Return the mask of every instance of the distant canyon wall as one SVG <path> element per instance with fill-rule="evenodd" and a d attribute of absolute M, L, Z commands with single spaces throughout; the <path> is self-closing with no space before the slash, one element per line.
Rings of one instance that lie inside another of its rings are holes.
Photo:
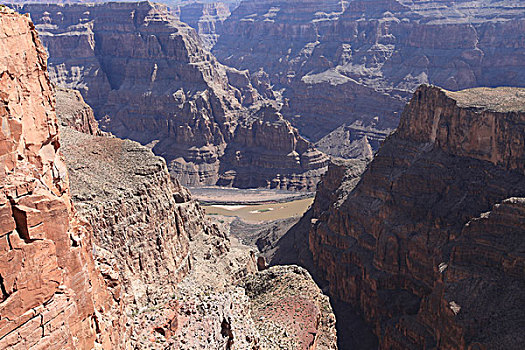
<path fill-rule="evenodd" d="M 481 86 L 525 86 L 525 45 L 521 34 L 524 30 L 525 18 L 523 4 L 512 1 L 437 1 L 373 0 L 344 1 L 330 0 L 319 1 L 245 0 L 223 24 L 219 38 L 212 51 L 222 63 L 254 72 L 262 70 L 267 73 L 276 90 L 284 89 L 283 96 L 285 103 L 282 113 L 304 135 L 315 143 L 345 123 L 351 143 L 358 142 L 368 135 L 375 136 L 378 130 L 389 132 L 396 128 L 404 105 L 418 85 L 425 83 L 438 85 L 450 91 Z M 322 142 L 326 151 L 330 137 Z M 368 128 L 367 134 L 363 134 L 363 128 Z M 378 148 L 370 143 L 375 152 Z"/>
<path fill-rule="evenodd" d="M 301 152 L 318 153 L 310 162 L 288 162 L 287 167 L 277 169 L 276 174 L 271 174 L 271 168 L 254 164 L 249 160 L 264 156 L 259 148 L 242 148 L 242 144 L 233 142 L 245 128 L 251 129 L 250 116 L 267 103 L 267 98 L 273 98 L 273 92 L 262 76 L 258 76 L 221 65 L 203 46 L 195 30 L 176 19 L 164 5 L 142 2 L 138 3 L 116 3 L 84 5 L 18 5 L 17 10 L 30 13 L 50 55 L 49 62 L 50 77 L 58 85 L 79 90 L 88 104 L 92 106 L 103 130 L 110 131 L 119 137 L 131 139 L 150 146 L 157 155 L 163 156 L 173 177 L 188 185 L 206 185 L 215 184 L 225 177 L 230 184 L 231 175 L 240 167 L 255 181 L 241 181 L 244 187 L 264 186 L 269 187 L 279 185 L 282 189 L 312 190 L 319 177 L 326 169 L 327 157 L 315 150 L 314 146 L 296 133 L 291 125 L 275 120 L 287 128 L 288 132 L 296 135 L 296 142 L 308 144 Z M 277 149 L 273 156 L 285 159 L 298 150 L 288 143 L 288 148 Z M 224 155 L 238 152 L 244 155 L 233 163 L 225 159 Z M 301 176 L 305 181 L 294 181 Z M 261 174 L 268 174 L 267 178 L 261 178 Z"/>

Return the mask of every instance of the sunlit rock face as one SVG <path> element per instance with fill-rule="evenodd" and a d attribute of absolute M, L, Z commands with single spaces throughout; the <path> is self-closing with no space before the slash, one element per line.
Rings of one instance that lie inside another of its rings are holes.
<path fill-rule="evenodd" d="M 80 5 L 28 5 L 17 7 L 19 11 L 30 13 L 49 53 L 50 76 L 56 84 L 79 90 L 87 103 L 92 106 L 96 117 L 101 120 L 101 129 L 122 138 L 129 138 L 153 148 L 154 153 L 165 158 L 171 175 L 185 185 L 212 185 L 237 170 L 222 162 L 226 148 L 231 149 L 240 125 L 256 111 L 266 99 L 274 99 L 274 94 L 264 76 L 223 66 L 203 47 L 198 35 L 192 28 L 176 19 L 166 6 L 147 2 Z M 311 173 L 299 164 L 279 171 L 290 180 L 287 189 L 312 189 L 326 165 L 319 162 L 320 172 Z M 243 187 L 270 186 L 274 177 L 260 178 L 243 181 Z M 295 186 L 290 178 L 291 174 L 305 178 L 310 185 Z M 264 157 L 264 149 L 251 148 L 250 158 Z M 243 148 L 234 151 L 248 153 Z M 251 172 L 260 172 L 255 166 Z"/>
<path fill-rule="evenodd" d="M 121 347 L 126 336 L 124 328 L 126 321 L 121 309 L 118 291 L 110 288 L 98 269 L 99 263 L 94 261 L 92 253 L 92 230 L 77 214 L 71 201 L 68 173 L 60 151 L 60 138 L 55 110 L 54 92 L 47 73 L 45 51 L 29 18 L 15 13 L 3 7 L 0 12 L 0 107 L 2 126 L 0 141 L 1 180 L 0 205 L 0 347 L 4 349 L 18 349 L 41 348 L 51 349 L 104 347 L 103 348 Z"/>
<path fill-rule="evenodd" d="M 231 15 L 230 6 L 224 2 L 213 2 L 209 3 L 201 2 L 192 2 L 194 3 L 181 4 L 174 6 L 174 12 L 178 15 L 180 20 L 186 23 L 196 30 L 200 37 L 205 48 L 209 50 L 215 45 L 222 27 L 223 22 Z"/>
<path fill-rule="evenodd" d="M 382 349 L 442 348 L 466 349 L 521 348 L 524 343 L 520 328 L 515 321 L 524 306 L 523 298 L 524 260 L 522 254 L 525 212 L 525 128 L 525 90 L 516 88 L 483 88 L 452 92 L 429 86 L 418 88 L 409 104 L 405 107 L 398 130 L 388 138 L 362 176 L 357 166 L 331 165 L 320 183 L 314 204 L 309 243 L 316 263 L 329 281 L 332 293 L 358 307 L 375 330 Z"/>

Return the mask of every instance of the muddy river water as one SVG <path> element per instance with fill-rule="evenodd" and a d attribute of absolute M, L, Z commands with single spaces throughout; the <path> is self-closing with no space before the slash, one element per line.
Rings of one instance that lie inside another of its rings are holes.
<path fill-rule="evenodd" d="M 208 215 L 236 216 L 247 222 L 252 222 L 270 221 L 302 215 L 310 206 L 313 202 L 314 197 L 281 203 L 273 203 L 250 205 L 237 204 L 233 205 L 225 205 L 219 204 L 202 206 Z"/>

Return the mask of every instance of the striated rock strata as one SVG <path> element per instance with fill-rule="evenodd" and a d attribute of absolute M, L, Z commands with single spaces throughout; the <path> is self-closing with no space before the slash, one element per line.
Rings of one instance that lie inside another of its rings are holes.
<path fill-rule="evenodd" d="M 342 125 L 351 125 L 358 120 L 363 126 L 385 130 L 395 128 L 404 105 L 416 88 L 423 83 L 435 84 L 451 90 L 465 89 L 480 86 L 524 86 L 525 47 L 521 36 L 525 22 L 523 3 L 509 0 L 495 1 L 488 0 L 476 1 L 431 0 L 425 1 L 395 0 L 318 1 L 248 0 L 240 4 L 223 24 L 220 36 L 212 51 L 222 63 L 241 69 L 254 71 L 265 70 L 276 90 L 283 90 L 283 96 L 287 102 L 282 114 L 312 141 L 317 141 Z"/>
<path fill-rule="evenodd" d="M 282 189 L 314 190 L 318 180 L 326 169 L 328 157 L 316 149 L 313 144 L 305 140 L 289 122 L 285 120 L 275 107 L 268 105 L 262 107 L 250 117 L 242 121 L 236 130 L 233 140 L 227 148 L 222 162 L 225 169 L 233 169 L 224 173 L 218 183 L 220 185 L 230 185 L 242 188 L 253 186 Z"/>
<path fill-rule="evenodd" d="M 55 88 L 57 105 L 57 116 L 59 121 L 62 126 L 66 126 L 83 133 L 100 136 L 104 133 L 99 128 L 98 122 L 96 120 L 93 111 L 90 106 L 85 103 L 80 93 L 76 90 L 61 88 Z"/>
<path fill-rule="evenodd" d="M 126 336 L 123 329 L 126 321 L 121 312 L 118 293 L 113 294 L 95 265 L 92 254 L 92 232 L 90 227 L 78 217 L 70 198 L 68 172 L 61 156 L 54 93 L 46 71 L 46 56 L 45 51 L 29 18 L 0 8 L 0 113 L 2 120 L 0 143 L 1 176 L 0 209 L 0 349 L 84 349 L 121 347 Z"/>
<path fill-rule="evenodd" d="M 72 184 L 71 193 L 79 212 L 93 227 L 97 248 L 110 253 L 117 262 L 125 291 L 140 305 L 165 293 L 173 293 L 176 285 L 189 270 L 189 233 L 184 225 L 190 222 L 196 222 L 192 230 L 205 229 L 203 216 L 184 188 L 172 183 L 164 161 L 159 157 L 154 156 L 150 150 L 133 141 L 123 140 L 113 137 L 96 137 L 65 128 L 62 132 L 62 142 Z"/>
<path fill-rule="evenodd" d="M 483 88 L 452 92 L 429 86 L 421 86 L 404 110 L 398 130 L 388 138 L 361 178 L 350 179 L 344 167 L 331 166 L 319 186 L 313 209 L 309 240 L 315 263 L 329 282 L 332 294 L 356 306 L 374 328 L 382 349 L 521 349 L 525 344 L 522 328 L 524 301 L 525 261 L 523 255 L 525 207 L 525 90 L 516 88 Z"/>
<path fill-rule="evenodd" d="M 231 170 L 222 161 L 226 149 L 235 138 L 237 127 L 250 113 L 249 108 L 256 109 L 265 98 L 272 98 L 273 94 L 264 74 L 251 74 L 221 65 L 202 45 L 197 33 L 191 28 L 176 19 L 166 6 L 148 2 L 128 3 L 45 5 L 31 4 L 17 7 L 18 11 L 30 13 L 50 55 L 49 66 L 51 79 L 58 85 L 78 89 L 101 123 L 101 128 L 119 137 L 132 139 L 152 148 L 154 153 L 165 158 L 171 174 L 185 185 L 215 185 L 221 176 Z M 250 148 L 250 157 L 265 156 L 259 148 Z M 309 170 L 295 165 L 292 173 L 303 174 Z M 259 182 L 245 181 L 244 187 L 258 186 Z M 315 175 L 310 182 L 316 182 L 319 176 Z M 265 172 L 255 167 L 252 172 Z M 325 164 L 318 164 L 321 171 Z"/>
<path fill-rule="evenodd" d="M 210 348 L 271 349 L 275 343 L 290 342 L 298 346 L 306 341 L 316 349 L 335 349 L 336 336 L 333 315 L 327 299 L 315 285 L 311 277 L 302 271 L 301 284 L 308 293 L 303 293 L 298 306 L 308 306 L 303 313 L 298 313 L 290 319 L 299 322 L 305 318 L 310 322 L 307 334 L 299 334 L 291 340 L 279 332 L 261 333 L 259 318 L 274 319 L 289 318 L 288 309 L 269 311 L 262 303 L 253 302 L 250 296 L 254 289 L 264 288 L 263 277 L 257 274 L 256 257 L 253 251 L 230 236 L 225 229 L 209 222 L 185 188 L 171 182 L 164 160 L 136 142 L 122 140 L 109 135 L 98 136 L 79 132 L 74 129 L 88 129 L 74 123 L 61 129 L 63 145 L 71 177 L 73 198 L 80 213 L 93 226 L 95 246 L 93 252 L 98 261 L 106 262 L 102 274 L 122 291 L 120 298 L 125 301 L 124 309 L 128 315 L 129 345 L 140 348 L 157 349 L 174 348 L 181 349 Z M 62 125 L 73 118 L 67 113 L 81 110 L 84 105 L 81 101 L 59 98 L 57 106 L 58 114 L 64 118 Z M 282 291 L 298 281 L 295 274 L 285 272 L 273 284 Z M 280 298 L 276 291 L 265 291 L 265 298 Z M 64 91 L 69 96 L 75 96 L 74 91 Z M 244 285 L 249 281 L 250 289 Z"/>
<path fill-rule="evenodd" d="M 213 2 L 209 3 L 201 2 L 195 2 L 191 3 L 183 3 L 175 7 L 174 11 L 178 14 L 181 21 L 186 23 L 196 30 L 203 42 L 204 47 L 209 50 L 214 46 L 218 38 L 218 32 L 220 32 L 223 22 L 231 14 L 228 4 L 224 2 Z"/>

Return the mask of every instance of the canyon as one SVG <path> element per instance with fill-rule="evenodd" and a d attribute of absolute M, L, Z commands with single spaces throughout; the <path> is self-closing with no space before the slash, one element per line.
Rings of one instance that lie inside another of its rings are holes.
<path fill-rule="evenodd" d="M 165 161 L 137 142 L 120 139 L 99 129 L 93 112 L 77 91 L 54 87 L 49 80 L 45 50 L 30 19 L 2 6 L 0 13 L 2 127 L 2 195 L 0 275 L 2 298 L 0 302 L 0 347 L 12 349 L 56 349 L 167 348 L 192 349 L 196 347 L 270 349 L 274 343 L 285 340 L 292 347 L 308 349 L 336 349 L 335 318 L 328 301 L 306 270 L 296 266 L 278 267 L 258 272 L 255 253 L 233 239 L 222 228 L 206 219 L 199 205 L 187 190 L 171 178 Z M 268 309 L 267 301 L 274 303 L 281 298 L 288 300 L 286 309 Z M 289 327 L 288 323 L 303 322 L 307 314 L 308 333 Z M 280 294 L 262 287 L 269 283 L 276 287 Z M 271 323 L 260 321 L 266 318 L 275 320 Z"/>
<path fill-rule="evenodd" d="M 525 49 L 521 35 L 525 21 L 523 3 L 514 1 L 448 1 L 362 0 L 288 1 L 278 0 L 248 1 L 242 2 L 223 23 L 217 42 L 211 51 L 221 63 L 243 70 L 266 73 L 275 91 L 281 91 L 284 105 L 282 113 L 309 140 L 317 142 L 333 132 L 337 134 L 323 141 L 321 147 L 328 151 L 332 147 L 336 156 L 346 155 L 354 157 L 356 149 L 369 147 L 377 151 L 379 144 L 370 141 L 380 135 L 381 140 L 397 127 L 403 107 L 419 84 L 434 84 L 450 90 L 456 90 L 484 86 L 524 86 L 524 59 Z M 345 135 L 347 147 L 331 143 L 330 138 L 338 138 Z"/>
<path fill-rule="evenodd" d="M 524 6 L 512 1 L 387 0 L 321 1 L 243 1 L 238 5 L 176 1 L 166 6 L 148 2 L 0 5 L 0 159 L 2 163 L 0 205 L 0 348 L 10 349 L 387 349 L 522 349 L 525 300 L 525 109 L 523 23 Z M 242 206 L 243 217 L 229 214 Z M 221 210 L 205 213 L 204 204 Z M 294 213 L 276 216 L 279 209 Z"/>
<path fill-rule="evenodd" d="M 93 109 L 103 131 L 109 131 L 119 137 L 138 141 L 166 159 L 171 175 L 185 185 L 210 185 L 219 183 L 241 187 L 276 187 L 284 189 L 313 190 L 320 176 L 326 169 L 328 158 L 300 135 L 280 114 L 278 103 L 272 98 L 273 92 L 264 78 L 221 65 L 204 47 L 195 30 L 179 21 L 165 5 L 141 2 L 137 3 L 73 4 L 34 4 L 14 6 L 17 11 L 30 14 L 49 54 L 49 69 L 51 80 L 59 86 L 79 90 L 85 100 Z M 264 159 L 269 156 L 278 161 L 270 166 Z M 279 140 L 274 144 L 267 144 L 271 140 Z M 255 122 L 260 114 L 262 122 Z"/>

